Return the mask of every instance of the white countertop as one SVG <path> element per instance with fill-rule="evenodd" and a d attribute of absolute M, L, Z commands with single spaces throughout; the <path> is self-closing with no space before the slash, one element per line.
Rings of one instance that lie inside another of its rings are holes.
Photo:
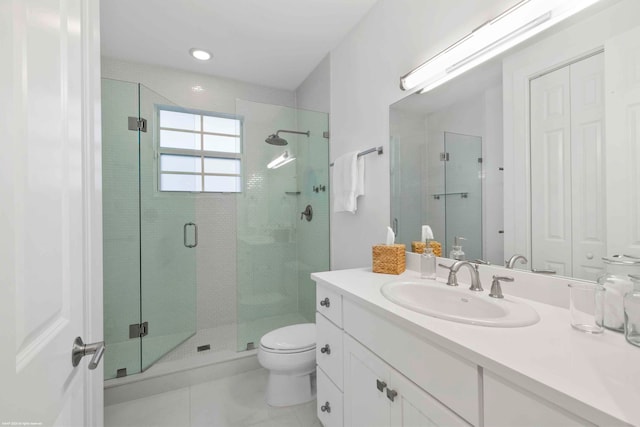
<path fill-rule="evenodd" d="M 640 348 L 627 344 L 623 334 L 606 330 L 603 334 L 593 335 L 574 330 L 570 325 L 569 310 L 533 301 L 514 297 L 505 292 L 505 298 L 524 301 L 537 311 L 541 319 L 536 325 L 516 328 L 496 328 L 463 324 L 431 317 L 408 310 L 387 300 L 380 292 L 380 287 L 387 282 L 402 280 L 420 280 L 419 273 L 408 270 L 401 275 L 373 274 L 370 269 L 349 269 L 311 274 L 312 279 L 334 288 L 346 298 L 359 303 L 392 321 L 482 367 L 568 410 L 602 425 L 626 423 L 640 427 Z"/>

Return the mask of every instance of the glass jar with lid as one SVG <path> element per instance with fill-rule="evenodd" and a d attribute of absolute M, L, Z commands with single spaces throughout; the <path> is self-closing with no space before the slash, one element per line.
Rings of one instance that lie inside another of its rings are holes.
<path fill-rule="evenodd" d="M 605 273 L 598 278 L 598 283 L 604 287 L 606 291 L 604 298 L 604 326 L 611 330 L 623 332 L 625 323 L 623 299 L 626 294 L 633 290 L 634 286 L 629 274 L 640 276 L 640 258 L 631 257 L 623 255 L 612 255 L 614 256 L 602 258 L 605 264 Z"/>
<path fill-rule="evenodd" d="M 630 277 L 634 285 L 634 289 L 626 294 L 624 297 L 624 327 L 625 337 L 628 342 L 636 346 L 640 346 L 640 276 L 631 274 Z"/>

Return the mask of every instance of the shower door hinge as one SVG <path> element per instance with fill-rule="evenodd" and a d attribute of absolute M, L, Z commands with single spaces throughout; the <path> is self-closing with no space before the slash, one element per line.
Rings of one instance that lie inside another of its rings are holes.
<path fill-rule="evenodd" d="M 323 138 L 328 139 L 330 138 L 330 134 L 329 131 L 323 131 Z"/>
<path fill-rule="evenodd" d="M 484 158 L 480 157 L 476 160 L 478 160 L 478 163 L 483 163 L 483 159 Z"/>
<path fill-rule="evenodd" d="M 447 152 L 444 152 L 440 153 L 440 161 L 449 161 L 449 153 Z"/>
<path fill-rule="evenodd" d="M 129 116 L 128 119 L 128 130 L 134 131 L 138 131 L 147 132 L 147 120 L 143 118 L 141 118 Z"/>
<path fill-rule="evenodd" d="M 133 324 L 129 325 L 129 335 L 130 339 L 143 337 L 147 335 L 148 335 L 149 330 L 148 326 L 148 322 L 144 322 L 140 324 Z"/>

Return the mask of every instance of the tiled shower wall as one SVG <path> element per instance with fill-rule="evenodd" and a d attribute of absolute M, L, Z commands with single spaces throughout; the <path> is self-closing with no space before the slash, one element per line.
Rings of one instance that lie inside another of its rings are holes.
<path fill-rule="evenodd" d="M 237 228 L 236 215 L 236 195 L 228 194 L 200 196 L 196 201 L 196 221 L 199 226 L 199 241 L 197 252 L 197 330 L 207 329 L 235 323 L 237 316 L 236 261 L 236 234 Z"/>

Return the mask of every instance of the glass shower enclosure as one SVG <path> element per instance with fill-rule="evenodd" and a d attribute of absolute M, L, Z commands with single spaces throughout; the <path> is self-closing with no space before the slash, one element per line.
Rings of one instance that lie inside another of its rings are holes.
<path fill-rule="evenodd" d="M 104 287 L 105 380 L 143 372 L 157 362 L 175 361 L 198 354 L 203 349 L 228 358 L 257 346 L 261 336 L 272 329 L 290 324 L 314 321 L 315 286 L 310 277 L 311 272 L 329 269 L 328 114 L 237 99 L 235 117 L 242 127 L 235 132 L 241 141 L 240 171 L 233 171 L 240 185 L 231 192 L 159 191 L 165 175 L 159 146 L 165 127 L 160 128 L 160 110 L 189 111 L 141 84 L 108 79 L 102 79 Z M 287 146 L 269 145 L 264 140 L 279 130 L 302 132 L 310 131 L 308 135 L 282 132 L 279 136 L 287 140 Z M 171 178 L 178 181 L 191 179 L 177 165 Z M 277 167 L 269 165 L 286 151 L 290 162 Z M 300 215 L 310 205 L 314 214 L 310 221 Z"/>

